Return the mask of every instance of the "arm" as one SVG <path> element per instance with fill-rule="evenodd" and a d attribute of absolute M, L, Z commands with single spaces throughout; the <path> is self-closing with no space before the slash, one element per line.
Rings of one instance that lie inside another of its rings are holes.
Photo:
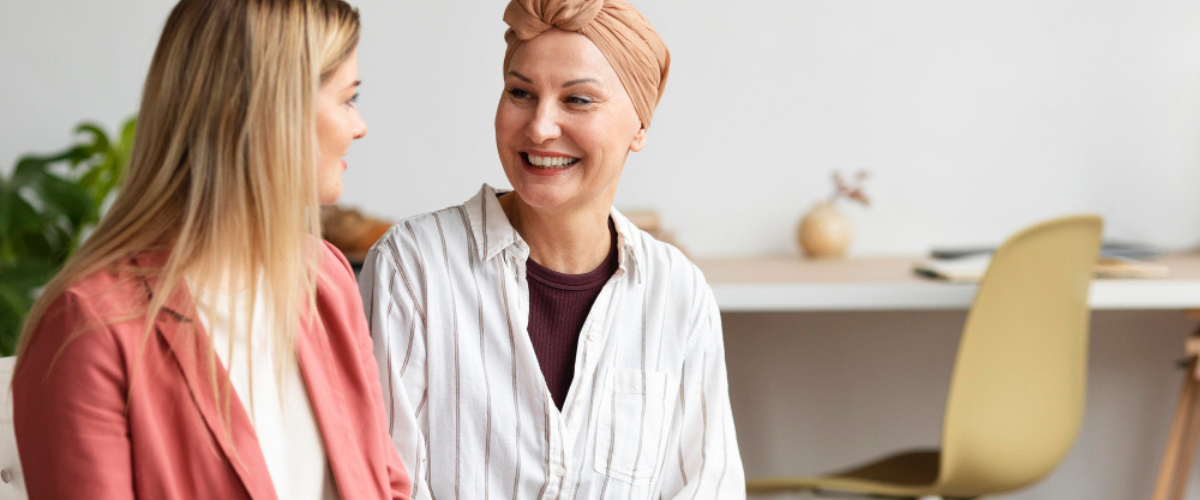
<path fill-rule="evenodd" d="M 685 360 L 674 420 L 681 428 L 677 443 L 666 451 L 661 494 L 663 498 L 677 498 L 734 499 L 745 498 L 745 478 L 737 442 L 729 399 L 720 313 L 710 290 L 701 278 L 698 289 L 700 310 L 689 342 L 691 346 Z"/>
<path fill-rule="evenodd" d="M 112 500 L 135 498 L 131 458 L 131 448 L 126 411 L 128 381 L 122 352 L 113 335 L 85 300 L 68 291 L 48 308 L 13 378 L 13 418 L 19 453 L 30 498 L 82 498 Z"/>
<path fill-rule="evenodd" d="M 425 364 L 426 352 L 419 303 L 412 293 L 412 289 L 404 283 L 404 271 L 396 261 L 397 256 L 386 249 L 387 244 L 382 239 L 369 253 L 359 277 L 359 284 L 373 344 L 374 361 L 377 365 L 382 389 L 382 401 L 391 438 L 402 462 L 412 476 L 412 498 L 430 498 L 430 488 L 427 480 L 428 454 L 425 432 L 428 428 L 428 409 L 424 408 L 427 384 Z M 393 238 L 389 232 L 383 239 Z M 409 281 L 415 277 L 408 275 Z"/>
<path fill-rule="evenodd" d="M 370 411 L 375 415 L 381 417 L 385 415 L 382 405 L 383 397 L 379 382 L 379 374 L 374 360 L 368 327 L 362 315 L 353 312 L 350 316 L 351 325 L 361 364 L 361 369 L 370 385 L 372 407 Z M 399 500 L 409 500 L 412 489 L 412 483 L 409 475 L 394 447 L 387 445 L 387 420 L 380 420 L 378 443 L 382 443 L 391 495 L 391 498 Z M 327 251 L 336 257 L 345 270 L 347 283 L 344 295 L 350 304 L 349 310 L 356 311 L 362 309 L 362 301 L 353 286 L 354 281 L 352 268 L 342 253 L 326 241 L 324 243 Z"/>

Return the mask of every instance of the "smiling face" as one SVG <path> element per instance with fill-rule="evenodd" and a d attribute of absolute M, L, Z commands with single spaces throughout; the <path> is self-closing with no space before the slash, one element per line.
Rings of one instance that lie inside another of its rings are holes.
<path fill-rule="evenodd" d="M 336 202 L 342 194 L 342 175 L 348 166 L 343 158 L 349 151 L 350 142 L 366 135 L 367 128 L 355 105 L 359 85 L 356 52 L 351 55 L 319 89 L 316 110 L 316 128 L 318 151 L 317 166 L 318 195 L 322 204 L 330 204 Z"/>
<path fill-rule="evenodd" d="M 498 105 L 495 127 L 498 152 L 507 177 L 522 202 L 536 208 L 588 209 L 608 213 L 627 154 L 641 149 L 645 142 L 645 132 L 629 97 L 615 72 L 599 49 L 586 37 L 577 33 L 551 29 L 522 44 L 514 53 L 505 76 L 505 90 Z"/>

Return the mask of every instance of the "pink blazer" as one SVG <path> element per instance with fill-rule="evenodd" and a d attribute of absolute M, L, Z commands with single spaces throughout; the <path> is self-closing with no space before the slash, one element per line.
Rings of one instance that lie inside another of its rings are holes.
<path fill-rule="evenodd" d="M 146 316 L 124 319 L 131 307 L 145 306 L 150 284 L 128 272 L 99 273 L 72 287 L 50 307 L 13 378 L 14 430 L 31 499 L 276 499 L 276 495 L 251 423 L 235 394 L 231 394 L 229 433 L 217 413 L 207 354 L 201 347 L 203 332 L 187 289 L 179 289 L 167 300 L 167 308 L 154 319 L 154 332 L 143 345 Z M 412 486 L 386 430 L 379 379 L 360 297 L 349 266 L 340 252 L 324 244 L 317 294 L 317 314 L 324 328 L 301 329 L 297 342 L 299 363 L 337 487 L 342 499 L 408 499 Z M 147 253 L 130 259 L 130 265 L 146 268 L 161 265 L 166 255 Z M 186 335 L 180 330 L 185 323 L 197 328 L 198 335 Z M 227 376 L 217 359 L 216 377 Z"/>

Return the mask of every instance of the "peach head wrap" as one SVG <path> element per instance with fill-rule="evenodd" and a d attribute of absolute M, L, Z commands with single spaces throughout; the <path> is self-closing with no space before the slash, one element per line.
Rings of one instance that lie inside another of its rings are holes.
<path fill-rule="evenodd" d="M 552 28 L 579 33 L 587 37 L 599 48 L 615 71 L 631 100 L 644 128 L 649 128 L 652 115 L 665 87 L 670 61 L 669 52 L 656 31 L 640 13 L 624 0 L 511 0 L 505 11 L 503 19 L 510 27 L 504 35 L 508 45 L 504 61 L 504 70 L 506 74 L 513 54 L 519 45 Z"/>

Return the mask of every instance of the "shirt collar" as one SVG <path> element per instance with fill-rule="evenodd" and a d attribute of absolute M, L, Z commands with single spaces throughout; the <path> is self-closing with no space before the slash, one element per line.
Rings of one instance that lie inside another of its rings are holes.
<path fill-rule="evenodd" d="M 642 269 L 646 260 L 641 239 L 644 235 L 637 227 L 615 208 L 610 208 L 610 214 L 618 235 L 618 242 L 620 269 L 627 271 L 627 264 L 633 267 L 637 283 L 642 283 L 643 277 Z"/>
<path fill-rule="evenodd" d="M 514 245 L 525 247 L 525 243 L 509 222 L 498 200 L 496 191 L 489 185 L 483 184 L 479 192 L 464 204 L 472 235 L 477 247 L 478 255 L 482 256 L 482 261 L 489 261 L 505 249 Z"/>
<path fill-rule="evenodd" d="M 519 256 L 528 259 L 528 246 L 512 226 L 499 203 L 496 190 L 487 184 L 483 184 L 479 192 L 464 204 L 471 231 L 477 250 L 483 261 L 489 261 L 509 247 L 514 247 Z M 617 232 L 619 273 L 628 272 L 628 267 L 632 266 L 638 283 L 642 281 L 641 263 L 645 262 L 641 241 L 642 234 L 628 219 L 615 208 L 610 208 L 610 214 Z"/>

